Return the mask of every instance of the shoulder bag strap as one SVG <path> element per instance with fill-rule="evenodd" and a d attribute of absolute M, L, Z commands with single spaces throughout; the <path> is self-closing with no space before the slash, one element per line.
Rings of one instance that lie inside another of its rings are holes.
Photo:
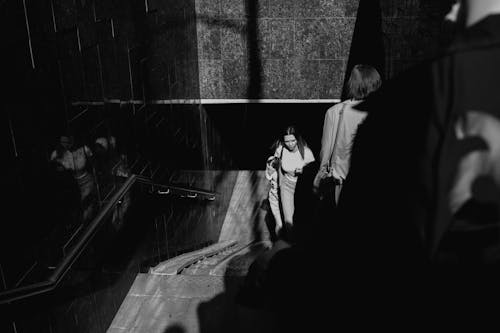
<path fill-rule="evenodd" d="M 337 125 L 337 130 L 335 136 L 333 148 L 332 148 L 330 156 L 328 160 L 328 164 L 327 171 L 329 175 L 332 165 L 331 166 L 332 161 L 332 158 L 336 149 L 338 136 L 340 129 L 342 123 L 344 110 L 346 106 L 345 102 L 344 102 L 341 109 L 339 113 L 339 117 Z"/>

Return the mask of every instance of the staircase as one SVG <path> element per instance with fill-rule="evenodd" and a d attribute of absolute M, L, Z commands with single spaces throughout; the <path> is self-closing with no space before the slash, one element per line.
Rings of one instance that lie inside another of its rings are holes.
<path fill-rule="evenodd" d="M 240 171 L 231 200 L 218 243 L 200 250 L 184 254 L 166 261 L 150 269 L 148 273 L 139 274 L 109 328 L 107 333 L 130 332 L 186 333 L 225 332 L 265 332 L 270 329 L 264 313 L 237 305 L 234 301 L 234 297 L 242 284 L 250 266 L 256 257 L 271 246 L 264 221 L 265 213 L 258 207 L 267 194 L 267 183 L 262 172 Z M 258 230 L 256 236 L 251 236 L 254 230 Z"/>

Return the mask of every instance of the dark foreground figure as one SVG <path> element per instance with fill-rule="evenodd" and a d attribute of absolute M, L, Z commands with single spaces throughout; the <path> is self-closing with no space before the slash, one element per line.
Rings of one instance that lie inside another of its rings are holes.
<path fill-rule="evenodd" d="M 500 260 L 500 148 L 500 95 L 496 92 L 500 83 L 500 15 L 488 15 L 467 27 L 457 38 L 445 55 L 436 61 L 419 66 L 390 82 L 378 93 L 359 106 L 370 113 L 360 128 L 353 147 L 351 170 L 340 200 L 341 227 L 335 234 L 342 249 L 346 249 L 350 243 L 349 260 L 372 265 L 400 266 L 456 264 L 465 265 L 484 264 L 497 265 Z M 472 6 L 481 6 L 472 1 Z"/>
<path fill-rule="evenodd" d="M 465 26 L 445 55 L 431 62 L 423 64 L 386 83 L 384 87 L 358 106 L 369 114 L 358 130 L 353 148 L 350 172 L 346 180 L 335 217 L 321 222 L 321 228 L 303 243 L 277 251 L 256 266 L 261 273 L 258 288 L 263 296 L 261 305 L 275 315 L 276 331 L 323 331 L 344 327 L 354 328 L 363 327 L 394 329 L 427 328 L 435 324 L 456 325 L 469 320 L 481 325 L 496 317 L 500 302 L 500 123 L 500 13 L 499 1 L 471 1 L 463 2 L 462 15 Z"/>

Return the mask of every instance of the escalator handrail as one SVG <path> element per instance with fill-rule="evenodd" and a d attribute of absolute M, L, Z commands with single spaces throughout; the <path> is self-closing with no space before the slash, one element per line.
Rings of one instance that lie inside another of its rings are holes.
<path fill-rule="evenodd" d="M 189 195 L 190 193 L 199 194 L 203 196 L 208 196 L 210 201 L 215 197 L 215 193 L 203 190 L 186 188 L 155 183 L 151 179 L 141 176 L 135 175 L 131 175 L 106 204 L 88 226 L 78 241 L 64 257 L 47 280 L 16 288 L 0 292 L 0 305 L 31 297 L 37 295 L 52 291 L 57 287 L 74 263 L 85 249 L 101 225 L 112 212 L 114 207 L 121 202 L 122 197 L 127 193 L 134 183 L 139 182 L 145 184 L 155 185 L 159 187 L 172 189 Z"/>

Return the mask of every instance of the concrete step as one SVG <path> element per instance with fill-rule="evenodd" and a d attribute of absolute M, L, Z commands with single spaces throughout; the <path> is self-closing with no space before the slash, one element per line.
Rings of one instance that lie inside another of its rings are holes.
<path fill-rule="evenodd" d="M 108 333 L 123 332 L 183 332 L 187 333 L 208 332 L 265 332 L 267 328 L 263 319 L 266 314 L 250 309 L 237 306 L 234 301 L 235 294 L 243 282 L 243 277 L 201 276 L 139 274 L 136 279 L 132 288 L 122 304 L 109 329 Z"/>
<path fill-rule="evenodd" d="M 187 253 L 170 259 L 150 269 L 150 274 L 163 275 L 174 275 L 178 274 L 181 270 L 188 266 L 192 265 L 201 260 L 206 258 L 211 257 L 224 251 L 238 246 L 238 241 L 231 240 L 217 243 L 205 248 L 200 250 Z"/>

